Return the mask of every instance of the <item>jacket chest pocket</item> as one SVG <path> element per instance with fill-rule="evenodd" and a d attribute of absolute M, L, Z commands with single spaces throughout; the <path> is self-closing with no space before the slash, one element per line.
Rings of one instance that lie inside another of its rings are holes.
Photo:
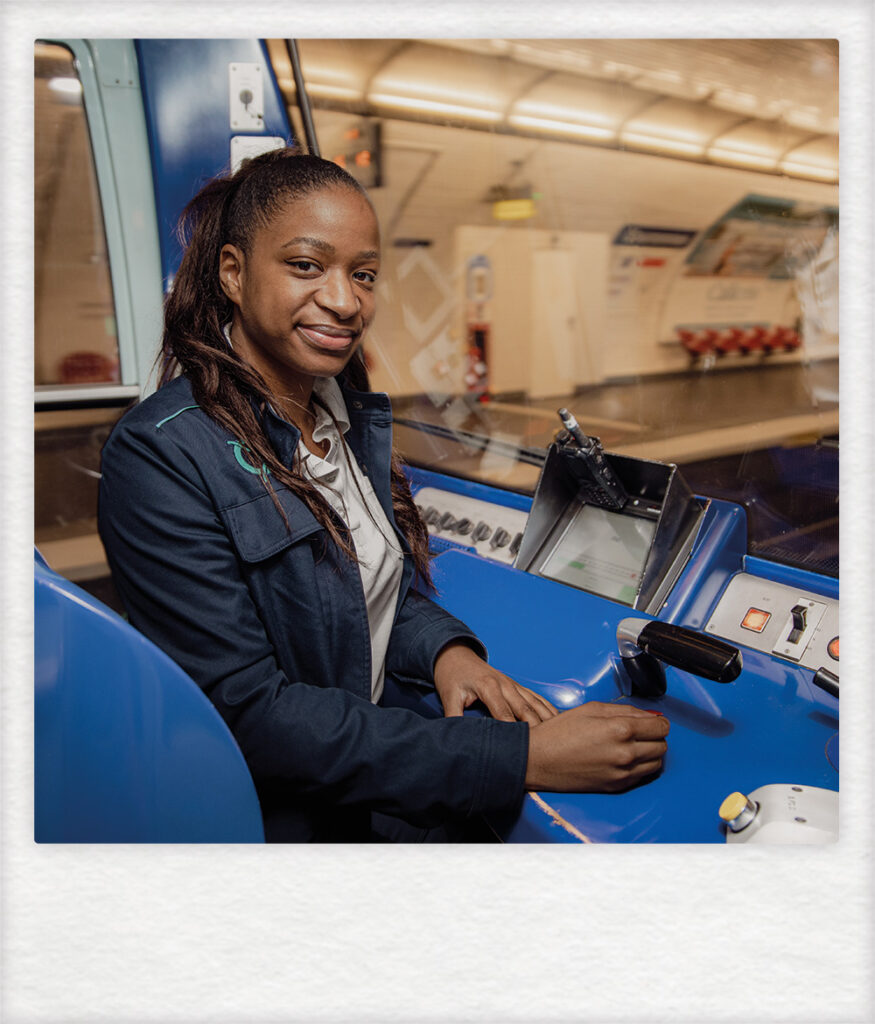
<path fill-rule="evenodd" d="M 351 574 L 359 569 L 337 550 L 310 511 L 286 491 L 276 491 L 286 515 L 285 522 L 269 493 L 224 509 L 220 513 L 240 561 L 241 568 L 265 629 L 289 678 L 326 686 L 337 685 L 341 651 L 357 651 L 368 643 L 366 616 L 355 604 L 358 582 Z"/>
<path fill-rule="evenodd" d="M 287 671 L 295 672 L 297 653 L 317 641 L 332 616 L 330 595 L 325 592 L 320 556 L 326 535 L 310 511 L 286 492 L 278 491 L 277 495 L 287 518 L 285 522 L 270 494 L 266 493 L 246 502 L 223 509 L 220 513 L 241 564 L 241 569 L 270 639 Z"/>
<path fill-rule="evenodd" d="M 258 564 L 320 531 L 322 528 L 310 511 L 303 504 L 292 498 L 287 491 L 279 491 L 276 496 L 285 514 L 285 520 L 270 493 L 265 493 L 243 503 L 223 509 L 220 513 L 238 554 L 245 564 Z"/>

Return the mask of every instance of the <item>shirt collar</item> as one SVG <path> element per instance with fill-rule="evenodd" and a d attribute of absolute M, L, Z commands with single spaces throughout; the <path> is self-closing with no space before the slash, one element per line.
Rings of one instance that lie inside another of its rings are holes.
<path fill-rule="evenodd" d="M 318 442 L 323 441 L 333 426 L 331 416 L 333 416 L 341 433 L 345 433 L 349 430 L 350 424 L 347 408 L 339 386 L 335 378 L 316 378 L 313 389 L 314 393 L 324 406 L 316 404 L 316 418 L 313 433 L 314 440 Z"/>

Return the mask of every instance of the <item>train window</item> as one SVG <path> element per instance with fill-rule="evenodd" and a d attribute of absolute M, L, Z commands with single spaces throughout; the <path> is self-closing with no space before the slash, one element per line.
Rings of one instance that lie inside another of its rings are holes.
<path fill-rule="evenodd" d="M 321 153 L 343 164 L 369 188 L 385 234 L 377 319 L 365 347 L 374 386 L 392 395 L 398 445 L 413 464 L 531 494 L 546 450 L 561 425 L 556 410 L 566 405 L 608 451 L 680 464 L 696 494 L 739 502 L 747 509 L 751 553 L 838 574 L 838 393 L 838 44 L 829 40 L 308 40 L 297 44 Z M 293 112 L 296 98 L 284 41 L 268 41 L 277 76 Z"/>
<path fill-rule="evenodd" d="M 116 383 L 120 381 L 118 344 L 105 232 L 80 82 L 72 53 L 63 46 L 38 41 L 35 53 L 35 386 Z"/>
<path fill-rule="evenodd" d="M 52 566 L 114 607 L 118 607 L 95 526 L 101 446 L 121 412 L 118 397 L 110 399 L 116 407 L 101 407 L 101 396 L 120 381 L 118 339 L 103 217 L 77 65 L 69 48 L 52 43 L 35 43 L 35 218 L 34 268 L 35 272 L 35 394 L 40 401 L 51 395 L 54 407 L 35 410 L 35 543 Z M 70 395 L 77 407 L 64 406 L 63 395 Z"/>

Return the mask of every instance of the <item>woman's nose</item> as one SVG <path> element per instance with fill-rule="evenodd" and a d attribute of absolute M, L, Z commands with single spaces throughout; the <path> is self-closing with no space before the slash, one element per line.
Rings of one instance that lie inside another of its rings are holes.
<path fill-rule="evenodd" d="M 342 272 L 328 274 L 317 295 L 317 300 L 322 307 L 329 310 L 342 319 L 347 319 L 355 315 L 360 310 L 360 303 L 352 284 L 348 277 Z"/>

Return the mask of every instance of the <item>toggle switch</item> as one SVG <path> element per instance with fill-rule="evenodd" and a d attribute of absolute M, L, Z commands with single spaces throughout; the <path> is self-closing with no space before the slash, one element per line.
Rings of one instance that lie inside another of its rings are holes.
<path fill-rule="evenodd" d="M 779 639 L 773 648 L 772 653 L 797 662 L 801 660 L 826 611 L 826 604 L 800 596 L 794 602 L 778 635 Z"/>
<path fill-rule="evenodd" d="M 787 641 L 794 644 L 798 643 L 806 628 L 807 610 L 803 605 L 797 604 L 791 610 L 791 617 L 792 627 L 787 637 Z"/>

